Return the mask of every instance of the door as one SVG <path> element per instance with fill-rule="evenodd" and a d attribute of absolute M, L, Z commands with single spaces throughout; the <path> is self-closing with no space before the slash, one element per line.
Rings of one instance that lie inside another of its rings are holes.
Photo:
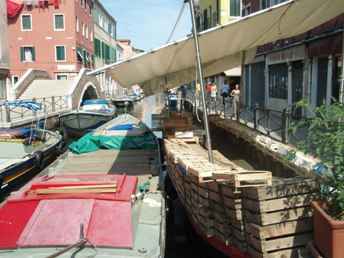
<path fill-rule="evenodd" d="M 301 100 L 302 100 L 303 96 L 303 71 L 304 65 L 302 61 L 292 62 L 292 105 L 293 103 L 292 112 L 293 116 L 297 119 L 301 118 L 302 114 L 302 109 L 300 108 L 296 108 L 295 104 Z"/>
<path fill-rule="evenodd" d="M 257 104 L 261 107 L 263 107 L 265 103 L 265 62 L 261 62 L 253 64 L 252 64 L 251 91 L 251 106 L 253 107 Z"/>
<path fill-rule="evenodd" d="M 317 106 L 320 106 L 326 103 L 327 82 L 328 66 L 328 57 L 318 58 L 318 64 L 317 89 Z"/>

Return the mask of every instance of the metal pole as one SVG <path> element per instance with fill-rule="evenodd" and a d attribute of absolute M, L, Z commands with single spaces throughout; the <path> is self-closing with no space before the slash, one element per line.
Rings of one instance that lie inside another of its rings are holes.
<path fill-rule="evenodd" d="M 342 40 L 342 74 L 340 87 L 339 98 L 339 102 L 343 104 L 344 104 L 344 33 L 343 31 Z"/>
<path fill-rule="evenodd" d="M 194 0 L 186 0 L 189 1 L 191 14 L 193 30 L 193 33 L 195 46 L 198 71 L 198 75 L 201 91 L 202 98 L 203 112 L 204 123 L 206 134 L 207 145 L 209 162 L 213 163 L 213 155 L 212 150 L 210 133 L 208 121 L 208 117 L 205 99 L 204 85 L 203 80 L 203 73 L 201 63 L 200 49 L 199 46 L 198 35 L 196 26 L 195 15 Z"/>

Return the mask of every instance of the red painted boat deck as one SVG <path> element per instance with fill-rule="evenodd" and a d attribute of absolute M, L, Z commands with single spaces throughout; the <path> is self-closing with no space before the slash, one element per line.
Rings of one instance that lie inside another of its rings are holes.
<path fill-rule="evenodd" d="M 133 245 L 133 237 L 131 215 L 131 195 L 136 192 L 137 178 L 135 177 L 122 175 L 115 175 L 107 176 L 101 175 L 74 176 L 61 176 L 50 178 L 47 180 L 34 183 L 21 194 L 18 194 L 8 200 L 0 210 L 0 249 L 12 249 L 22 247 L 33 247 L 66 246 L 74 244 L 80 240 L 80 232 L 81 224 L 83 225 L 85 237 L 94 245 L 98 246 L 118 248 L 131 248 Z M 109 194 L 68 194 L 32 195 L 29 190 L 60 186 L 64 186 L 92 184 L 101 184 L 105 182 L 116 182 L 117 186 L 117 192 Z"/>

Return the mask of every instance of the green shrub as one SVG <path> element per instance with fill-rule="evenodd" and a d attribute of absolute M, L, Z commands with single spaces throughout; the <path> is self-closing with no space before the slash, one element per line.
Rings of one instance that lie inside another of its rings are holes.
<path fill-rule="evenodd" d="M 294 131 L 300 128 L 306 129 L 307 133 L 306 138 L 299 143 L 298 148 L 307 153 L 312 154 L 319 158 L 328 169 L 327 173 L 322 175 L 321 186 L 321 199 L 327 203 L 328 207 L 327 211 L 333 218 L 344 220 L 344 105 L 339 103 L 335 103 L 328 106 L 324 105 L 315 109 L 313 117 L 301 120 L 294 125 L 293 129 Z"/>

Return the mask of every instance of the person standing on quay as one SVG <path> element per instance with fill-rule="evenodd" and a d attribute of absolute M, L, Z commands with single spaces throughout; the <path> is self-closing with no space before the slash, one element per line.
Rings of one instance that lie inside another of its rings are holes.
<path fill-rule="evenodd" d="M 230 88 L 227 80 L 226 80 L 221 90 L 221 94 L 223 101 L 223 107 L 225 111 L 225 103 L 226 99 L 229 95 Z"/>
<path fill-rule="evenodd" d="M 232 90 L 231 95 L 233 98 L 233 103 L 235 119 L 237 120 L 239 119 L 240 105 L 240 93 L 239 84 L 236 84 L 234 90 Z"/>
<path fill-rule="evenodd" d="M 216 112 L 216 104 L 217 90 L 217 86 L 213 81 L 211 89 L 211 96 L 210 109 L 212 112 L 212 109 L 215 109 Z"/>

